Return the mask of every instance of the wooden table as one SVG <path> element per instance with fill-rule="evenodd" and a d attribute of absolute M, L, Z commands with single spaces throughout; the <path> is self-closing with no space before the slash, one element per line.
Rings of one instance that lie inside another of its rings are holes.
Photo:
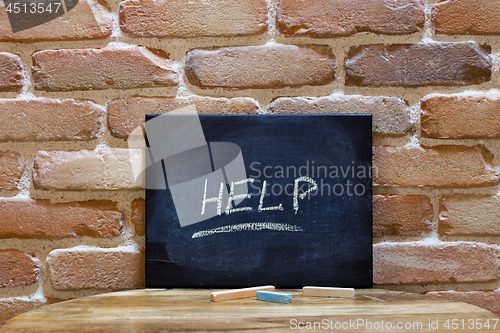
<path fill-rule="evenodd" d="M 180 290 L 148 289 L 144 290 L 117 292 L 76 299 L 45 306 L 15 317 L 0 329 L 0 332 L 194 332 L 202 331 L 223 332 L 249 331 L 276 332 L 305 331 L 299 328 L 313 328 L 316 322 L 316 331 L 364 332 L 500 332 L 499 318 L 492 313 L 478 307 L 459 302 L 453 302 L 421 295 L 375 289 L 356 290 L 355 299 L 302 297 L 300 290 L 286 291 L 292 294 L 292 304 L 283 304 L 264 302 L 252 298 L 212 303 L 209 297 L 211 290 Z M 478 327 L 489 323 L 490 329 Z"/>

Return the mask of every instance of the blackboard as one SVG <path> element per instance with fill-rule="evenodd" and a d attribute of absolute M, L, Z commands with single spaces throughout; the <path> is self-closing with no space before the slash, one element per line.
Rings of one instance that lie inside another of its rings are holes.
<path fill-rule="evenodd" d="M 174 146 L 177 150 L 158 164 L 158 154 L 149 152 L 152 166 L 146 172 L 146 287 L 210 287 L 231 288 L 272 284 L 278 287 L 301 287 L 308 285 L 364 288 L 372 286 L 372 190 L 371 186 L 372 124 L 370 115 L 147 115 L 146 131 L 148 147 Z M 183 124 L 186 118 L 198 120 L 204 134 L 195 138 L 197 147 L 183 151 L 187 135 L 196 136 L 196 131 L 186 131 L 179 125 L 163 129 L 162 124 Z M 248 179 L 235 185 L 232 192 L 247 190 L 249 197 L 238 198 L 229 208 L 242 210 L 230 212 L 226 208 L 232 181 Z M 210 211 L 213 216 L 207 219 L 201 214 L 204 202 L 205 214 Z M 180 205 L 179 196 L 189 204 Z M 222 205 L 219 199 L 218 193 L 223 195 Z M 202 178 L 216 175 L 209 181 Z M 266 193 L 262 196 L 264 180 Z M 147 126 L 156 121 L 156 126 Z"/>

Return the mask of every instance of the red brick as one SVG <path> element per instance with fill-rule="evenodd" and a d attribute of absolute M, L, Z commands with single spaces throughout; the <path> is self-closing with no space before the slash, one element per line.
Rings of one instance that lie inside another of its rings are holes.
<path fill-rule="evenodd" d="M 446 86 L 454 86 L 480 84 L 490 80 L 491 74 L 492 62 L 489 56 L 491 50 L 489 46 L 481 46 L 473 42 L 459 42 L 455 43 L 431 43 L 383 45 L 382 44 L 357 46 L 350 49 L 345 63 L 346 73 L 346 86 L 387 86 L 412 87 L 441 85 Z"/>
<path fill-rule="evenodd" d="M 0 141 L 37 141 L 60 140 L 90 140 L 96 138 L 99 131 L 101 111 L 99 106 L 89 101 L 81 101 L 69 99 L 63 101 L 47 99 L 36 99 L 34 100 L 0 100 L 0 122 L 2 125 L 2 130 L 0 133 Z"/>
<path fill-rule="evenodd" d="M 123 248 L 107 249 L 84 248 L 80 249 L 54 250 L 48 256 L 47 260 L 50 280 L 55 290 L 105 289 L 118 290 L 144 288 L 144 254 L 139 251 Z"/>
<path fill-rule="evenodd" d="M 478 282 L 494 281 L 500 277 L 499 270 L 500 251 L 498 246 L 478 243 L 380 243 L 374 245 L 373 250 L 374 284 L 408 284 L 431 283 Z"/>
<path fill-rule="evenodd" d="M 0 329 L 2 328 L 1 326 L 5 324 L 10 319 L 18 315 L 31 310 L 37 308 L 46 304 L 46 301 L 42 299 L 37 299 L 15 298 L 5 298 L 0 300 Z M 5 330 L 8 328 L 4 328 Z"/>
<path fill-rule="evenodd" d="M 452 35 L 468 34 L 477 35 L 496 35 L 500 34 L 500 20 L 497 18 L 500 17 L 500 2 L 496 0 L 447 0 L 431 6 L 431 17 L 433 26 L 437 34 L 438 33 Z"/>
<path fill-rule="evenodd" d="M 401 136 L 412 130 L 412 125 L 410 121 L 410 111 L 405 101 L 397 97 L 375 96 L 336 95 L 332 96 L 316 98 L 279 98 L 272 102 L 268 107 L 268 112 L 276 114 L 372 114 L 373 118 L 373 131 L 375 135 L 392 136 Z"/>
<path fill-rule="evenodd" d="M 39 273 L 39 266 L 34 256 L 17 250 L 0 250 L 0 288 L 5 287 L 25 286 L 33 284 L 37 281 Z"/>
<path fill-rule="evenodd" d="M 134 150 L 124 149 L 99 148 L 95 150 L 65 151 L 61 150 L 39 151 L 35 156 L 33 170 L 33 181 L 35 189 L 54 190 L 112 190 L 139 189 L 142 183 L 140 179 L 136 181 L 131 165 L 142 165 L 144 160 L 144 154 L 143 150 L 137 149 Z"/>
<path fill-rule="evenodd" d="M 113 136 L 121 138 L 127 138 L 133 130 L 144 123 L 145 115 L 151 113 L 151 109 L 156 114 L 165 114 L 193 104 L 196 106 L 196 111 L 201 114 L 254 114 L 258 112 L 258 106 L 255 100 L 248 98 L 217 98 L 193 96 L 184 98 L 160 97 L 149 98 L 147 97 L 130 97 L 111 101 L 107 104 L 108 122 L 109 130 Z"/>
<path fill-rule="evenodd" d="M 123 31 L 133 37 L 166 37 L 175 38 L 198 37 L 224 37 L 257 35 L 266 32 L 268 24 L 267 9 L 267 0 L 261 0 L 196 0 L 192 1 L 178 0 L 127 0 L 120 3 L 120 24 Z"/>
<path fill-rule="evenodd" d="M 123 214 L 117 210 L 116 203 L 109 201 L 96 201 L 61 203 L 55 203 L 51 204 L 49 200 L 35 200 L 27 198 L 14 198 L 12 199 L 0 199 L 0 233 L 0 238 L 38 238 L 45 239 L 75 237 L 112 237 L 120 234 L 123 222 Z"/>
<path fill-rule="evenodd" d="M 157 51 L 152 52 L 144 47 L 135 46 L 126 48 L 122 48 L 110 46 L 102 49 L 71 49 L 49 50 L 35 52 L 32 57 L 33 63 L 32 71 L 36 90 L 53 91 L 89 90 L 141 88 L 176 85 L 178 81 L 175 63 L 167 59 L 164 53 Z"/>
<path fill-rule="evenodd" d="M 500 94 L 490 94 L 474 93 L 476 94 L 458 95 L 430 95 L 423 98 L 421 102 L 421 118 L 422 136 L 430 138 L 463 139 L 475 139 L 500 138 L 500 121 L 498 114 L 500 107 Z"/>
<path fill-rule="evenodd" d="M 323 45 L 282 45 L 269 44 L 261 46 L 228 47 L 213 49 L 196 49 L 187 53 L 186 60 L 186 75 L 191 84 L 204 88 L 215 88 L 258 89 L 291 87 L 305 85 L 324 85 L 332 82 L 335 77 L 336 62 L 331 47 Z"/>
<path fill-rule="evenodd" d="M 0 151 L 0 190 L 16 190 L 20 180 L 24 172 L 26 164 L 24 159 L 16 152 L 8 151 Z"/>
<path fill-rule="evenodd" d="M 22 62 L 20 57 L 16 55 L 10 53 L 4 52 L 0 52 L 0 92 L 11 91 L 19 91 L 23 87 L 24 83 L 24 75 L 22 71 Z"/>
<path fill-rule="evenodd" d="M 382 34 L 404 34 L 413 33 L 421 30 L 424 24 L 425 18 L 424 7 L 426 3 L 422 0 L 401 0 L 395 1 L 383 0 L 379 1 L 365 0 L 305 0 L 301 1 L 291 0 L 280 0 L 278 4 L 277 17 L 278 29 L 284 34 L 290 36 L 296 35 L 300 36 L 305 35 L 312 37 L 325 37 L 348 36 L 360 32 L 370 32 Z"/>
<path fill-rule="evenodd" d="M 473 195 L 458 194 L 444 196 L 440 199 L 439 220 L 439 233 L 442 235 L 465 236 L 500 236 L 500 197 L 496 195 Z"/>
<path fill-rule="evenodd" d="M 96 39 L 100 39 L 110 37 L 112 30 L 112 24 L 108 4 L 101 0 L 80 0 L 77 5 L 64 15 L 38 26 L 14 33 L 13 33 L 8 20 L 5 8 L 4 3 L 0 3 L 0 16 L 2 16 L 2 20 L 0 20 L 0 41 L 7 42 L 27 42 L 50 41 L 62 41 Z M 63 10 L 61 6 L 60 10 Z"/>
<path fill-rule="evenodd" d="M 131 208 L 132 212 L 131 216 L 131 220 L 135 230 L 135 234 L 139 236 L 145 236 L 145 200 L 143 199 L 136 199 L 132 201 Z"/>
<path fill-rule="evenodd" d="M 420 236 L 425 233 L 430 233 L 432 229 L 433 208 L 429 197 L 422 195 L 373 195 L 373 237 L 394 236 Z"/>
<path fill-rule="evenodd" d="M 379 146 L 373 148 L 373 157 L 374 169 L 373 181 L 375 186 L 399 186 L 416 187 L 421 186 L 444 187 L 469 187 L 490 186 L 498 183 L 499 179 L 498 171 L 491 166 L 493 158 L 492 153 L 482 146 L 439 146 L 429 147 L 410 144 L 401 147 Z"/>
<path fill-rule="evenodd" d="M 477 306 L 485 309 L 494 313 L 498 316 L 500 316 L 500 288 L 495 290 L 487 291 L 456 291 L 452 290 L 446 291 L 435 291 L 427 292 L 426 295 L 436 297 L 442 298 L 453 301 L 463 302 Z"/>

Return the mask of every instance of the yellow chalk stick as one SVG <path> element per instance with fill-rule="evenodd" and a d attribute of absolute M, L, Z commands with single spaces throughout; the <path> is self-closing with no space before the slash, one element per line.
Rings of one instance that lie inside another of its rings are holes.
<path fill-rule="evenodd" d="M 269 285 L 266 286 L 254 287 L 222 291 L 214 292 L 210 295 L 212 301 L 216 302 L 219 301 L 229 300 L 243 298 L 252 297 L 256 297 L 256 291 L 274 291 L 276 287 Z"/>
<path fill-rule="evenodd" d="M 303 287 L 302 296 L 329 297 L 354 297 L 354 288 L 347 288 L 325 287 L 315 287 L 307 286 Z"/>

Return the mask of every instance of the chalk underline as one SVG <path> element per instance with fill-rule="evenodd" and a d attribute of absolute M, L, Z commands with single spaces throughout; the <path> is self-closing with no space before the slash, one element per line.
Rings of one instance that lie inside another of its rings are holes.
<path fill-rule="evenodd" d="M 255 223 L 244 223 L 240 224 L 223 226 L 207 230 L 195 232 L 192 236 L 192 238 L 199 238 L 221 233 L 239 232 L 246 231 L 259 231 L 268 230 L 286 232 L 303 232 L 304 229 L 295 225 L 292 225 L 284 223 L 259 222 Z"/>

